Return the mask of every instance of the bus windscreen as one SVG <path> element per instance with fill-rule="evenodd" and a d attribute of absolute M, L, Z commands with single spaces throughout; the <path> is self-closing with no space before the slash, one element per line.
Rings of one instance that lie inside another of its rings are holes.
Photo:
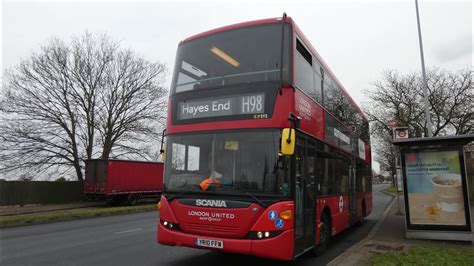
<path fill-rule="evenodd" d="M 272 24 L 253 26 L 225 31 L 192 40 L 179 46 L 177 56 L 171 90 L 172 94 L 181 92 L 207 88 L 215 88 L 244 83 L 275 81 L 280 81 L 282 24 Z M 290 50 L 290 26 L 286 23 L 284 29 L 283 78 L 286 83 L 290 78 L 289 72 Z"/>
<path fill-rule="evenodd" d="M 277 161 L 285 159 L 278 156 L 279 134 L 277 130 L 259 130 L 261 131 L 235 132 L 230 131 L 207 133 L 179 134 L 168 136 L 167 143 L 167 152 L 165 176 L 166 191 L 177 191 L 222 192 L 232 194 L 244 194 L 248 191 L 252 193 L 270 195 L 289 195 L 289 181 L 285 180 L 282 168 Z"/>

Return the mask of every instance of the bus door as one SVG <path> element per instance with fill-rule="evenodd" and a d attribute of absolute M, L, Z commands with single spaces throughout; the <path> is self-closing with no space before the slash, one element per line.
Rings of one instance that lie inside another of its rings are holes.
<path fill-rule="evenodd" d="M 295 183 L 295 256 L 314 246 L 315 226 L 315 160 L 315 150 L 314 143 L 303 138 L 297 138 L 294 157 L 295 165 L 294 177 Z"/>
<path fill-rule="evenodd" d="M 356 205 L 357 207 L 356 200 L 356 161 L 352 158 L 349 173 L 349 225 L 352 226 L 356 221 Z"/>

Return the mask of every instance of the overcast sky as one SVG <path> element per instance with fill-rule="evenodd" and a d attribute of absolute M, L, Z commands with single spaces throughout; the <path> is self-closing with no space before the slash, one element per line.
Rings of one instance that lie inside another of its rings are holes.
<path fill-rule="evenodd" d="M 420 61 L 414 1 L 337 1 L 287 2 L 268 1 L 255 4 L 256 1 L 180 2 L 146 1 L 138 3 L 126 1 L 106 1 L 102 2 L 88 1 L 2 1 L 2 70 L 17 64 L 52 36 L 68 39 L 87 30 L 93 32 L 105 32 L 115 39 L 121 40 L 124 47 L 131 48 L 149 60 L 162 62 L 168 66 L 169 72 L 166 85 L 169 86 L 177 45 L 179 41 L 191 35 L 222 26 L 250 20 L 281 16 L 284 11 L 293 18 L 358 104 L 364 101 L 363 90 L 380 77 L 381 70 L 394 69 L 404 73 L 420 70 Z M 472 67 L 473 54 L 472 1 L 427 1 L 419 0 L 426 67 L 438 67 L 453 71 L 463 68 Z"/>
<path fill-rule="evenodd" d="M 385 2 L 363 1 L 349 1 L 305 3 L 284 3 L 264 2 L 257 4 L 250 2 L 184 2 L 178 3 L 154 1 L 137 3 L 125 1 L 107 1 L 98 3 L 91 1 L 61 2 L 56 1 L 3 1 L 2 24 L 3 35 L 2 60 L 4 69 L 15 65 L 52 36 L 68 39 L 73 35 L 78 35 L 87 30 L 93 32 L 106 32 L 114 38 L 122 41 L 123 46 L 131 48 L 151 61 L 159 61 L 167 65 L 171 74 L 178 42 L 188 36 L 214 28 L 244 21 L 280 16 L 284 10 L 293 18 L 334 72 L 359 104 L 364 98 L 363 89 L 369 87 L 371 82 L 379 78 L 383 69 L 392 68 L 404 72 L 416 71 L 420 69 L 420 62 L 414 1 Z M 472 1 L 457 2 L 453 1 L 444 1 L 433 2 L 420 0 L 420 8 L 426 64 L 451 70 L 455 70 L 472 66 Z M 168 77 L 167 85 L 171 82 Z"/>

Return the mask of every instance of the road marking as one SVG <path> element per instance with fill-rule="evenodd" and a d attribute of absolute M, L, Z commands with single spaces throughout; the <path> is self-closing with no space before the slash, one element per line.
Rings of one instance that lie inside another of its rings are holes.
<path fill-rule="evenodd" d="M 122 231 L 116 232 L 113 234 L 120 234 L 132 232 L 138 231 L 142 230 L 142 228 L 136 228 L 138 229 L 133 229 Z"/>

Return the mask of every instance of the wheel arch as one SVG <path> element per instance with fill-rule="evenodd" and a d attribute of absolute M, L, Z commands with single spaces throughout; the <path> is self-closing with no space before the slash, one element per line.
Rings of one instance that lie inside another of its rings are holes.
<path fill-rule="evenodd" d="M 330 227 L 331 229 L 332 227 L 332 213 L 330 207 L 327 205 L 325 205 L 322 209 L 319 219 L 320 222 L 323 215 L 327 215 L 328 219 L 329 219 Z M 332 233 L 332 230 L 331 231 Z"/>

